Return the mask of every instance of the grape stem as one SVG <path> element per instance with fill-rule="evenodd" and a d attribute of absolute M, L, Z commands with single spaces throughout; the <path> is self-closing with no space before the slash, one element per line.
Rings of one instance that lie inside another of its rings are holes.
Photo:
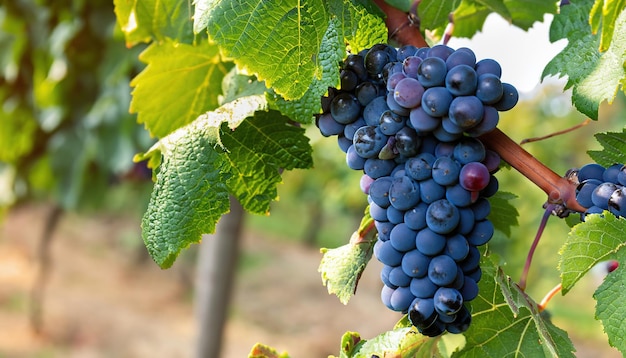
<path fill-rule="evenodd" d="M 546 208 L 543 216 L 534 239 L 527 256 L 524 268 L 521 275 L 520 280 L 518 285 L 523 292 L 526 289 L 527 279 L 531 264 L 534 253 L 542 236 L 548 220 L 550 216 L 556 205 L 552 204 L 548 204 Z"/>
<path fill-rule="evenodd" d="M 557 293 L 561 291 L 562 287 L 561 283 L 559 283 L 547 293 L 538 305 L 538 309 L 541 313 L 546 307 L 549 302 Z"/>
<path fill-rule="evenodd" d="M 374 3 L 387 15 L 385 20 L 389 33 L 389 38 L 403 45 L 413 45 L 417 47 L 427 47 L 428 45 L 421 33 L 419 27 L 419 20 L 416 14 L 416 5 L 415 8 L 415 14 L 410 14 L 392 6 L 386 3 L 385 0 L 374 0 Z"/>
<path fill-rule="evenodd" d="M 499 154 L 503 160 L 508 163 L 519 172 L 530 180 L 548 195 L 548 202 L 554 204 L 562 204 L 568 209 L 584 213 L 587 210 L 576 201 L 575 189 L 575 185 L 557 174 L 525 150 L 518 144 L 497 128 L 492 131 L 479 137 L 485 146 Z"/>

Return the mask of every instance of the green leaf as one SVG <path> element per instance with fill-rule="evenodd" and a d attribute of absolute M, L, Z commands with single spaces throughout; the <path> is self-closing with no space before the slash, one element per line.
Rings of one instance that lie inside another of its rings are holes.
<path fill-rule="evenodd" d="M 358 333 L 348 332 L 342 337 L 342 346 L 340 352 L 339 358 L 360 358 L 383 357 L 401 357 L 424 358 L 438 358 L 442 356 L 437 345 L 441 337 L 433 338 L 427 337 L 419 334 L 415 328 L 406 327 L 408 328 L 397 328 L 391 331 L 385 332 L 372 339 L 366 340 L 361 339 Z"/>
<path fill-rule="evenodd" d="M 275 112 L 255 112 L 265 109 L 267 105 L 263 95 L 237 99 L 199 117 L 190 124 L 175 131 L 163 138 L 145 154 L 137 156 L 140 161 L 162 156 L 162 161 L 149 205 L 142 222 L 143 237 L 149 252 L 155 261 L 164 269 L 171 266 L 181 249 L 200 240 L 202 233 L 212 233 L 219 218 L 229 210 L 229 194 L 234 195 L 242 204 L 245 209 L 257 213 L 268 212 L 270 201 L 277 197 L 275 185 L 280 181 L 280 169 L 306 168 L 311 166 L 311 150 L 303 129 L 288 125 L 289 119 Z"/>
<path fill-rule="evenodd" d="M 619 14 L 626 8 L 626 0 L 596 0 L 590 13 L 590 22 L 591 28 L 594 34 L 601 28 L 601 39 L 599 49 L 599 51 L 603 52 L 607 50 L 611 44 L 615 29 L 615 24 Z"/>
<path fill-rule="evenodd" d="M 153 136 L 162 137 L 189 123 L 203 113 L 218 107 L 218 98 L 216 94 L 220 92 L 222 79 L 232 65 L 221 61 L 217 47 L 205 41 L 196 46 L 165 41 L 161 43 L 154 43 L 140 55 L 140 59 L 149 65 L 130 82 L 133 87 L 133 97 L 130 108 L 131 112 L 138 113 L 138 121 L 144 124 Z"/>
<path fill-rule="evenodd" d="M 491 210 L 488 218 L 493 224 L 495 229 L 499 230 L 508 237 L 511 235 L 511 227 L 519 225 L 518 219 L 519 214 L 515 206 L 509 202 L 517 198 L 515 194 L 500 191 L 488 199 L 491 205 Z"/>
<path fill-rule="evenodd" d="M 432 30 L 438 29 L 442 31 L 445 28 L 449 21 L 448 17 L 460 4 L 462 0 L 424 0 L 419 3 L 418 8 L 418 15 L 421 22 L 420 24 L 422 31 L 427 29 Z"/>
<path fill-rule="evenodd" d="M 172 0 L 114 0 L 115 8 L 115 13 L 119 24 L 126 37 L 127 46 L 130 47 L 142 42 L 149 42 L 153 40 L 162 41 L 168 38 L 176 40 L 180 42 L 190 43 L 193 38 L 190 8 L 189 4 L 184 1 Z"/>
<path fill-rule="evenodd" d="M 621 133 L 617 132 L 597 133 L 594 135 L 597 140 L 602 146 L 604 150 L 590 150 L 587 152 L 594 161 L 606 167 L 610 166 L 616 163 L 626 163 L 626 129 L 623 129 Z"/>
<path fill-rule="evenodd" d="M 609 344 L 617 349 L 626 355 L 626 339 L 624 335 L 626 331 L 626 295 L 623 294 L 626 289 L 626 277 L 623 266 L 626 262 L 626 250 L 621 249 L 617 252 L 617 256 L 620 265 L 616 270 L 608 274 L 602 283 L 594 293 L 594 297 L 597 301 L 596 310 L 596 318 L 602 321 L 604 329 L 608 336 Z"/>
<path fill-rule="evenodd" d="M 471 301 L 472 313 L 472 323 L 470 327 L 464 334 L 466 338 L 466 343 L 464 348 L 451 357 L 499 357 L 574 357 L 574 348 L 565 331 L 558 328 L 540 314 L 536 303 L 529 297 L 507 276 L 489 260 L 483 260 L 481 264 L 483 274 L 479 286 L 480 292 L 478 297 Z"/>
<path fill-rule="evenodd" d="M 286 352 L 280 353 L 275 349 L 266 345 L 260 343 L 256 343 L 253 347 L 248 355 L 248 358 L 289 358 L 289 356 Z"/>
<path fill-rule="evenodd" d="M 319 53 L 321 41 L 328 24 L 328 17 L 324 3 L 320 0 L 301 1 L 297 0 L 288 0 L 277 2 L 246 0 L 229 0 L 220 2 L 208 8 L 209 13 L 205 13 L 209 35 L 220 47 L 225 56 L 233 59 L 237 65 L 253 73 L 269 87 L 273 87 L 278 93 L 289 99 L 300 98 L 308 88 L 316 73 L 315 56 Z"/>
<path fill-rule="evenodd" d="M 492 13 L 491 9 L 476 2 L 469 0 L 464 0 L 454 12 L 454 37 L 463 37 L 470 38 L 477 32 L 481 30 L 488 15 Z"/>
<path fill-rule="evenodd" d="M 621 250 L 626 244 L 624 233 L 626 229 L 626 220 L 617 218 L 606 210 L 602 215 L 598 214 L 587 215 L 585 221 L 573 227 L 568 236 L 567 240 L 559 252 L 560 254 L 559 268 L 561 272 L 562 286 L 562 291 L 564 295 L 572 288 L 577 281 L 599 262 L 614 258 L 616 253 Z"/>
<path fill-rule="evenodd" d="M 270 103 L 285 115 L 301 123 L 308 124 L 312 122 L 314 114 L 319 113 L 321 108 L 320 99 L 326 92 L 329 87 L 337 87 L 339 83 L 339 65 L 338 60 L 345 56 L 345 46 L 339 32 L 339 20 L 332 19 L 323 40 L 318 59 L 321 67 L 322 74 L 320 78 L 314 79 L 309 88 L 301 98 L 289 101 L 274 93 L 268 96 Z"/>
<path fill-rule="evenodd" d="M 511 16 L 509 20 L 516 26 L 526 31 L 536 22 L 542 22 L 545 14 L 556 14 L 558 9 L 556 1 L 536 0 L 504 0 L 503 2 Z"/>
<path fill-rule="evenodd" d="M 338 248 L 332 249 L 321 248 L 323 256 L 318 270 L 321 274 L 323 283 L 328 289 L 329 294 L 335 294 L 343 304 L 347 304 L 349 300 L 356 291 L 359 279 L 367 264 L 372 257 L 373 247 L 376 240 L 374 224 L 374 220 L 367 214 L 362 220 L 359 230 L 353 233 L 349 243 Z"/>
<path fill-rule="evenodd" d="M 340 27 L 339 34 L 344 37 L 341 45 L 348 44 L 351 52 L 356 53 L 373 45 L 379 43 L 387 43 L 388 31 L 383 19 L 384 15 L 379 8 L 366 1 L 358 0 L 332 0 L 328 1 L 331 20 L 333 18 L 340 20 Z M 341 60 L 345 57 L 345 53 L 338 59 Z"/>
<path fill-rule="evenodd" d="M 550 31 L 550 40 L 553 42 L 564 38 L 568 39 L 568 44 L 565 49 L 549 62 L 541 77 L 552 75 L 568 76 L 568 80 L 565 89 L 573 87 L 572 96 L 572 101 L 577 110 L 593 119 L 597 119 L 599 104 L 605 100 L 612 103 L 619 85 L 626 77 L 624 65 L 626 46 L 626 12 L 622 12 L 617 20 L 612 42 L 608 50 L 601 55 L 598 50 L 600 39 L 599 35 L 593 35 L 588 20 L 588 15 L 592 7 L 592 0 L 585 0 L 571 3 L 562 7 L 561 11 L 553 20 Z"/>
<path fill-rule="evenodd" d="M 403 11 L 404 12 L 409 12 L 411 6 L 413 2 L 412 0 L 385 0 L 386 3 L 394 7 Z"/>

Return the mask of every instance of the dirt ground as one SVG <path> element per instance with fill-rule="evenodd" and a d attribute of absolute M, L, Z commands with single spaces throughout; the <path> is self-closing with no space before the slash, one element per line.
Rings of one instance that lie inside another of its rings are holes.
<path fill-rule="evenodd" d="M 139 240 L 138 221 L 127 217 L 66 215 L 62 217 L 51 248 L 53 262 L 43 304 L 43 326 L 41 334 L 34 334 L 29 323 L 29 295 L 37 273 L 37 245 L 48 208 L 44 206 L 25 206 L 12 211 L 0 226 L 0 358 L 12 357 L 192 357 L 195 334 L 192 287 L 193 277 L 192 255 L 184 254 L 171 270 L 161 270 L 151 260 L 140 262 L 136 250 Z M 364 338 L 370 338 L 391 328 L 399 316 L 383 307 L 379 300 L 379 264 L 373 261 L 365 271 L 357 294 L 346 307 L 322 287 L 317 268 L 321 257 L 319 251 L 296 244 L 266 238 L 246 232 L 242 258 L 225 334 L 224 357 L 245 357 L 254 343 L 261 342 L 290 353 L 293 358 L 318 358 L 337 353 L 341 335 L 347 331 L 359 331 Z M 619 357 L 615 351 L 600 352 L 583 341 L 576 341 L 579 357 Z"/>

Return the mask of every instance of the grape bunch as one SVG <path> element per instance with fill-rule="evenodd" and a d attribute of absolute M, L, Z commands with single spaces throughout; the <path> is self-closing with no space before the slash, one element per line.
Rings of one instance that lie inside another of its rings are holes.
<path fill-rule="evenodd" d="M 614 164 L 606 168 L 599 164 L 595 163 L 591 163 L 583 166 L 579 169 L 575 170 L 578 184 L 576 191 L 576 199 L 579 204 L 588 210 L 581 214 L 583 219 L 588 214 L 601 214 L 604 210 L 608 210 L 616 216 L 626 217 L 626 165 L 618 164 Z"/>
<path fill-rule="evenodd" d="M 500 158 L 497 153 L 486 149 L 478 137 L 493 131 L 499 120 L 499 111 L 509 110 L 517 103 L 518 94 L 514 86 L 500 81 L 501 69 L 496 61 L 487 59 L 476 62 L 475 54 L 467 48 L 454 50 L 444 44 L 425 49 L 407 46 L 396 49 L 385 44 L 378 44 L 357 54 L 349 55 L 340 68 L 341 89 L 329 88 L 328 95 L 321 98 L 322 114 L 317 116 L 316 124 L 324 136 L 337 136 L 339 146 L 346 154 L 347 165 L 353 170 L 362 170 L 361 188 L 368 197 L 370 215 L 374 220 L 378 235 L 373 254 L 385 265 L 380 275 L 384 284 L 381 294 L 382 302 L 392 310 L 407 313 L 412 324 L 424 335 L 436 336 L 445 332 L 462 333 L 469 327 L 472 318 L 466 303 L 478 296 L 478 283 L 481 277 L 479 246 L 488 242 L 494 234 L 494 227 L 487 217 L 491 208 L 487 198 L 498 191 L 498 181 L 492 174 L 499 168 Z"/>

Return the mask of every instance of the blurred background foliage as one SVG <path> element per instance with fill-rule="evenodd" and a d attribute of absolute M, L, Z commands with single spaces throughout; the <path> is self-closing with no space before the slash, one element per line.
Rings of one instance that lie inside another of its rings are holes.
<path fill-rule="evenodd" d="M 128 111 L 130 100 L 130 81 L 143 67 L 136 58 L 143 49 L 141 45 L 128 49 L 116 25 L 112 0 L 77 1 L 11 0 L 0 5 L 0 208 L 6 208 L 21 202 L 52 202 L 66 210 L 89 209 L 102 213 L 131 214 L 136 216 L 138 226 L 151 188 L 150 173 L 143 165 L 131 162 L 133 155 L 150 147 L 153 140 Z M 285 172 L 279 191 L 280 200 L 273 203 L 270 217 L 253 216 L 248 219 L 248 230 L 315 247 L 337 247 L 347 242 L 352 232 L 357 228 L 367 202 L 358 185 L 361 174 L 346 167 L 344 156 L 333 139 L 322 138 L 313 126 L 307 129 L 314 149 L 314 170 Z M 586 118 L 572 110 L 569 94 L 562 94 L 560 85 L 544 85 L 525 97 L 515 109 L 501 115 L 500 128 L 516 141 L 552 133 L 582 123 Z M 490 244 L 490 249 L 501 257 L 505 270 L 514 280 L 518 278 L 542 214 L 546 195 L 515 171 L 504 168 L 497 174 L 501 190 L 519 195 L 513 203 L 521 214 L 519 218 L 520 227 L 513 228 L 511 237 L 498 236 Z M 592 137 L 595 132 L 620 130 L 624 127 L 623 114 L 626 101 L 620 94 L 612 106 L 601 107 L 600 119 L 570 133 L 523 145 L 526 149 L 557 173 L 564 174 L 567 169 L 580 166 L 590 161 L 585 151 L 599 148 Z M 605 341 L 599 323 L 593 320 L 593 302 L 591 295 L 596 283 L 591 276 L 585 284 L 579 285 L 568 296 L 556 299 L 550 307 L 558 324 L 562 324 L 572 335 Z M 528 293 L 537 300 L 559 281 L 557 253 L 569 230 L 565 222 L 552 218 L 535 255 L 529 278 Z"/>

